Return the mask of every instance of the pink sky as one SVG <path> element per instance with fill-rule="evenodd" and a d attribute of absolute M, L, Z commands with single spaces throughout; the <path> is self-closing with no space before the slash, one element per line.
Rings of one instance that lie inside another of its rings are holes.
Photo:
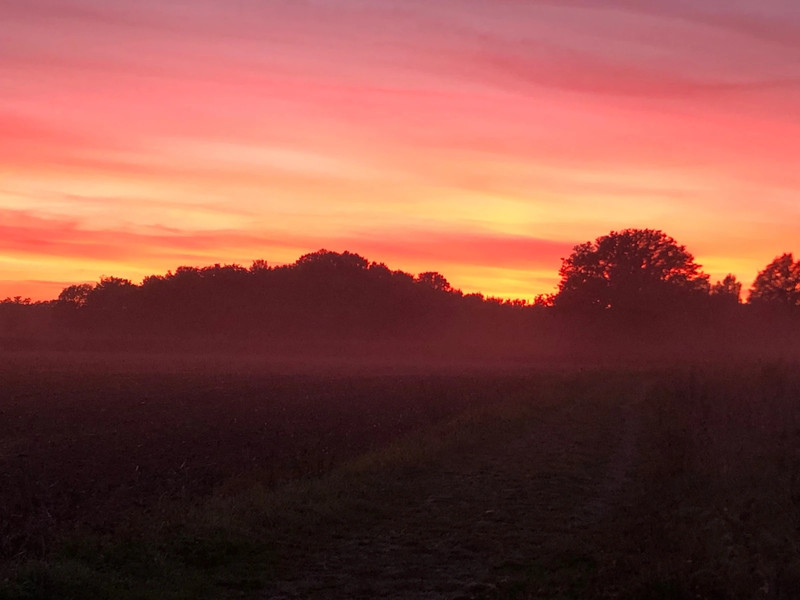
<path fill-rule="evenodd" d="M 624 227 L 659 227 L 687 246 L 715 280 L 732 271 L 748 286 L 760 269 L 781 252 L 795 251 L 800 227 L 800 15 L 792 1 L 577 0 L 573 1 L 449 0 L 192 0 L 0 0 L 0 294 L 52 299 L 66 285 L 112 275 L 139 279 L 177 267 L 264 258 L 276 265 L 318 249 L 349 250 L 410 272 L 437 270 L 463 290 L 524 299 L 555 288 L 560 260 L 573 245 Z"/>

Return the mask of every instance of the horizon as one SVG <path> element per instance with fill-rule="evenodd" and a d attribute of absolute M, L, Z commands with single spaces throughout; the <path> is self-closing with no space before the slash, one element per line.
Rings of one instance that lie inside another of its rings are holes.
<path fill-rule="evenodd" d="M 264 261 L 270 269 L 294 266 L 304 256 L 322 252 L 332 252 L 338 254 L 353 254 L 366 260 L 370 265 L 377 264 L 382 264 L 394 272 L 401 271 L 416 277 L 423 273 L 430 272 L 435 272 L 445 277 L 451 285 L 453 290 L 465 294 L 479 294 L 486 299 L 508 301 L 521 301 L 532 302 L 537 297 L 507 297 L 488 294 L 481 290 L 465 290 L 452 283 L 446 273 L 439 272 L 432 269 L 424 269 L 414 272 L 396 268 L 391 264 L 375 261 L 359 252 L 346 249 L 340 251 L 327 248 L 320 248 L 314 251 L 310 251 L 299 256 L 294 261 L 283 263 L 274 263 L 264 258 L 254 258 L 243 263 L 224 263 L 219 261 L 205 264 L 185 265 L 176 265 L 163 272 L 149 273 L 138 279 L 131 279 L 112 273 L 100 275 L 92 281 L 55 282 L 36 282 L 43 284 L 62 286 L 53 297 L 39 298 L 19 293 L 0 295 L 0 299 L 5 298 L 6 300 L 18 298 L 35 302 L 47 302 L 57 300 L 61 291 L 70 286 L 85 284 L 95 285 L 105 277 L 118 277 L 129 280 L 135 285 L 140 286 L 146 278 L 152 276 L 162 277 L 173 274 L 180 268 L 204 269 L 219 266 L 233 266 L 249 269 L 258 261 Z M 742 285 L 740 301 L 746 303 L 750 293 L 751 284 L 739 281 Z M 557 284 L 552 291 L 539 293 L 543 296 L 559 293 Z M 716 280 L 711 278 L 709 283 L 713 284 L 723 279 Z M 702 265 L 698 265 L 703 274 Z"/>
<path fill-rule="evenodd" d="M 407 272 L 440 271 L 455 288 L 496 297 L 526 299 L 556 291 L 560 261 L 578 244 L 626 227 L 661 229 L 687 248 L 714 282 L 733 272 L 746 290 L 772 258 L 797 249 L 800 179 L 793 165 L 800 152 L 800 66 L 800 16 L 786 0 L 770 0 L 755 7 L 743 2 L 630 2 L 618 0 L 516 3 L 448 0 L 438 3 L 343 0 L 313 3 L 200 0 L 191 4 L 124 0 L 110 4 L 94 0 L 0 0 L 0 14 L 7 25 L 0 57 L 0 134 L 5 140 L 0 152 L 0 295 L 52 300 L 66 286 L 114 275 L 135 281 L 183 265 L 244 264 L 260 256 L 276 266 L 319 248 L 349 250 Z"/>

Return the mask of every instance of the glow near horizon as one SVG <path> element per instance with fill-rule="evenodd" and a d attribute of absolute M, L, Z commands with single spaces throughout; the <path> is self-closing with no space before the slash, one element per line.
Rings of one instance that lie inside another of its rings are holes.
<path fill-rule="evenodd" d="M 800 134 L 800 14 L 789 1 L 750 2 L 639 2 L 634 0 L 510 1 L 197 1 L 0 0 L 0 138 L 0 294 L 52 298 L 67 284 L 113 275 L 134 279 L 186 265 L 266 259 L 274 265 L 318 249 L 349 250 L 405 271 L 438 270 L 457 287 L 501 297 L 527 297 L 554 290 L 560 260 L 576 244 L 624 227 L 660 228 L 685 245 L 715 280 L 733 271 L 747 287 L 760 269 L 781 252 L 792 251 L 800 229 Z"/>

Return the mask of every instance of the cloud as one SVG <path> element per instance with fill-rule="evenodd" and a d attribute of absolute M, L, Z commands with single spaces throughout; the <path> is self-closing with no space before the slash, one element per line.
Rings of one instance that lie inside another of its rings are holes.
<path fill-rule="evenodd" d="M 393 261 L 412 261 L 416 264 L 443 265 L 463 265 L 486 266 L 516 270 L 537 270 L 543 268 L 559 269 L 560 259 L 570 253 L 572 244 L 552 240 L 491 232 L 468 232 L 453 230 L 415 229 L 402 228 L 375 232 L 367 232 L 332 240 L 335 244 L 343 249 L 357 249 L 369 258 L 384 257 Z"/>
<path fill-rule="evenodd" d="M 800 182 L 793 163 L 800 150 L 800 20 L 789 1 L 690 0 L 440 0 L 352 0 L 332 2 L 257 0 L 176 2 L 156 0 L 0 0 L 5 25 L 0 40 L 0 159 L 5 193 L 0 192 L 0 254 L 7 259 L 59 261 L 66 274 L 117 270 L 122 275 L 195 263 L 264 257 L 279 262 L 323 246 L 355 251 L 400 267 L 479 273 L 487 291 L 501 279 L 495 270 L 554 272 L 570 247 L 559 240 L 642 222 L 691 235 L 709 257 L 739 250 L 719 233 L 725 229 L 754 232 L 753 248 L 788 243 L 789 233 L 757 225 L 771 198 L 795 198 Z M 773 206 L 774 220 L 797 225 L 790 206 Z"/>
<path fill-rule="evenodd" d="M 198 250 L 218 248 L 222 251 L 255 244 L 258 239 L 239 232 L 187 232 L 155 228 L 135 230 L 129 229 L 88 229 L 78 219 L 46 218 L 25 211 L 9 210 L 0 210 L 0 254 L 15 256 L 38 256 L 57 257 L 66 263 L 71 259 L 87 259 L 122 264 L 150 259 L 154 257 L 186 255 Z"/>
<path fill-rule="evenodd" d="M 72 260 L 100 260 L 108 264 L 117 264 L 122 272 L 129 269 L 131 264 L 164 263 L 170 260 L 193 259 L 197 261 L 226 262 L 235 259 L 264 257 L 271 261 L 268 251 L 275 248 L 285 255 L 287 249 L 294 249 L 297 255 L 323 247 L 358 252 L 371 259 L 397 264 L 431 265 L 473 265 L 522 270 L 557 269 L 561 257 L 569 253 L 571 245 L 564 242 L 487 232 L 467 232 L 427 229 L 399 229 L 326 235 L 310 235 L 300 232 L 272 231 L 250 232 L 225 230 L 200 232 L 154 227 L 143 230 L 88 230 L 75 220 L 36 217 L 23 211 L 0 210 L 0 255 L 22 257 L 55 257 L 67 264 Z"/>
<path fill-rule="evenodd" d="M 501 86 L 522 91 L 546 87 L 594 95 L 625 96 L 649 98 L 712 99 L 727 95 L 800 89 L 800 72 L 767 77 L 750 69 L 742 69 L 736 74 L 724 75 L 730 68 L 721 69 L 722 75 L 707 73 L 696 69 L 689 63 L 681 63 L 678 58 L 656 62 L 629 56 L 621 57 L 570 46 L 566 41 L 564 45 L 536 43 L 522 43 L 497 40 L 486 47 L 467 54 L 461 62 L 469 69 L 468 76 L 489 81 Z"/>

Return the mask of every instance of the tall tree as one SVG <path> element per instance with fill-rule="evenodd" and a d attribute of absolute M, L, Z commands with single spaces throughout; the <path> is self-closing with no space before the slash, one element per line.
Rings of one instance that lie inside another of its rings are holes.
<path fill-rule="evenodd" d="M 748 302 L 752 304 L 794 306 L 800 306 L 800 261 L 795 262 L 791 253 L 786 253 L 772 260 L 757 276 L 750 290 Z"/>
<path fill-rule="evenodd" d="M 92 292 L 94 288 L 93 284 L 84 283 L 69 286 L 63 289 L 59 295 L 57 300 L 60 305 L 76 308 L 79 308 L 85 306 L 87 299 Z"/>
<path fill-rule="evenodd" d="M 447 292 L 452 291 L 452 286 L 444 276 L 437 272 L 430 271 L 418 274 L 416 278 L 417 282 L 430 288 L 437 291 L 443 291 Z"/>
<path fill-rule="evenodd" d="M 561 280 L 555 302 L 557 306 L 627 310 L 662 308 L 700 292 L 707 293 L 709 289 L 708 276 L 702 273 L 693 256 L 681 245 L 660 230 L 646 229 L 626 229 L 618 232 L 614 231 L 595 240 L 575 246 L 571 255 L 563 260 L 560 272 Z"/>

